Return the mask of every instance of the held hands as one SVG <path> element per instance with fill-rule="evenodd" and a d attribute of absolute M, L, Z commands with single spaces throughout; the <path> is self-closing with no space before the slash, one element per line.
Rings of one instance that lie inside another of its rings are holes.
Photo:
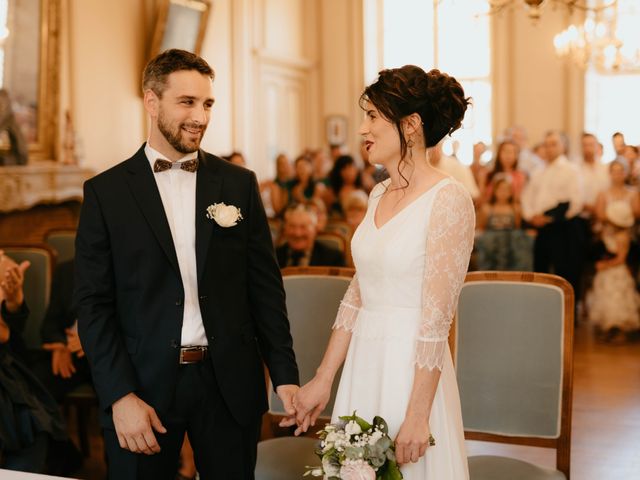
<path fill-rule="evenodd" d="M 309 426 L 314 426 L 317 419 L 326 406 L 330 398 L 331 388 L 332 383 L 331 380 L 316 375 L 311 381 L 298 390 L 293 402 L 295 410 L 295 421 L 297 427 L 294 433 L 297 436 L 308 430 Z M 294 424 L 283 425 L 281 422 L 281 426 L 289 426 Z"/>
<path fill-rule="evenodd" d="M 160 452 L 160 447 L 154 434 L 153 430 L 160 433 L 166 433 L 166 429 L 162 424 L 154 409 L 133 393 L 129 393 L 112 404 L 113 420 L 120 447 L 135 453 L 142 453 L 150 455 Z"/>
<path fill-rule="evenodd" d="M 294 399 L 300 387 L 296 385 L 287 384 L 289 385 L 281 385 L 276 388 L 276 393 L 282 402 L 287 416 L 282 419 L 279 424 L 282 427 L 288 427 L 295 424 L 295 417 L 296 411 L 294 407 Z"/>

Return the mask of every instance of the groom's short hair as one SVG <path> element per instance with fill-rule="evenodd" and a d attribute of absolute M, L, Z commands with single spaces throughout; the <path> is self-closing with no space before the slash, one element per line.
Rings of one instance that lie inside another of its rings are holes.
<path fill-rule="evenodd" d="M 194 70 L 209 77 L 213 82 L 215 75 L 214 71 L 206 61 L 197 55 L 187 51 L 178 49 L 169 49 L 152 58 L 147 64 L 144 70 L 142 82 L 142 88 L 143 92 L 150 89 L 160 98 L 166 88 L 168 75 L 176 71 L 189 70 Z"/>

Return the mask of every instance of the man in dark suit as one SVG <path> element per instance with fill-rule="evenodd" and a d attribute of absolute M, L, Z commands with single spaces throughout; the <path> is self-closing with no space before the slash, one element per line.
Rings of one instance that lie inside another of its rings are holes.
<path fill-rule="evenodd" d="M 288 208 L 285 214 L 284 237 L 285 243 L 275 250 L 280 268 L 291 266 L 345 266 L 345 258 L 342 252 L 316 240 L 317 232 L 317 217 L 315 212 L 308 206 L 301 204 Z"/>
<path fill-rule="evenodd" d="M 293 415 L 292 400 L 299 381 L 286 312 L 283 287 L 273 250 L 269 229 L 254 173 L 199 150 L 214 101 L 212 94 L 213 71 L 204 60 L 183 50 L 169 50 L 152 59 L 145 69 L 143 81 L 144 105 L 151 119 L 148 141 L 133 157 L 86 182 L 76 245 L 76 299 L 81 343 L 90 364 L 100 403 L 110 479 L 170 479 L 175 475 L 180 447 L 186 430 L 194 450 L 197 467 L 203 479 L 253 479 L 261 415 L 268 409 L 262 361 L 268 367 L 271 380 L 286 409 Z"/>

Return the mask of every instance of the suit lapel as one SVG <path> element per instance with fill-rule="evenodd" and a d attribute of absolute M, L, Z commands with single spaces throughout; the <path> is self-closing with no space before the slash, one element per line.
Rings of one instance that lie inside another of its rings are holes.
<path fill-rule="evenodd" d="M 206 213 L 209 206 L 220 202 L 223 181 L 218 172 L 218 167 L 215 163 L 215 160 L 200 151 L 199 156 L 200 165 L 197 172 L 196 187 L 196 259 L 197 265 L 198 281 L 201 280 L 214 228 L 214 220 L 207 218 Z"/>
<path fill-rule="evenodd" d="M 147 158 L 145 154 L 143 146 L 132 159 L 128 168 L 128 175 L 127 180 L 130 188 L 146 220 L 175 271 L 180 277 L 180 272 L 173 240 L 168 222 L 157 185 Z"/>

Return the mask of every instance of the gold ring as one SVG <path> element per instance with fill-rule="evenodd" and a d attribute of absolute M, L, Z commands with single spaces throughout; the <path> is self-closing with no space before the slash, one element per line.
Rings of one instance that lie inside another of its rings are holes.
<path fill-rule="evenodd" d="M 435 446 L 436 444 L 435 439 L 431 433 L 428 440 L 429 446 Z"/>

